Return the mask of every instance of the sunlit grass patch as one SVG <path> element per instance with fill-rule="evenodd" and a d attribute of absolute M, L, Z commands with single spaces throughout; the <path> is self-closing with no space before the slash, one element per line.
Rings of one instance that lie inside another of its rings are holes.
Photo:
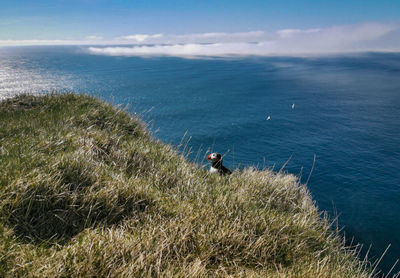
<path fill-rule="evenodd" d="M 356 248 L 345 247 L 342 240 L 316 208 L 306 187 L 293 175 L 249 168 L 234 172 L 229 176 L 210 175 L 172 147 L 154 139 L 140 119 L 129 116 L 126 112 L 88 96 L 72 94 L 51 94 L 43 96 L 20 96 L 0 102 L 0 276 L 63 277 L 137 277 L 150 276 L 183 277 L 368 277 L 372 274 L 370 265 L 356 258 Z"/>

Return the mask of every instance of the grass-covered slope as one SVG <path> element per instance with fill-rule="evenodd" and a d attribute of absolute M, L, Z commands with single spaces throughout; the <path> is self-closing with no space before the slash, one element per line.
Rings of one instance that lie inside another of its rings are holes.
<path fill-rule="evenodd" d="M 20 96 L 0 102 L 0 276 L 65 277 L 138 277 L 149 276 L 184 277 L 368 277 L 370 273 L 366 265 L 359 262 L 351 250 L 346 249 L 337 235 L 329 230 L 328 223 L 322 219 L 314 206 L 307 190 L 291 175 L 247 169 L 225 177 L 209 174 L 187 160 L 170 146 L 160 143 L 149 135 L 140 120 L 131 117 L 125 112 L 88 96 L 65 94 L 66 95 Z"/>

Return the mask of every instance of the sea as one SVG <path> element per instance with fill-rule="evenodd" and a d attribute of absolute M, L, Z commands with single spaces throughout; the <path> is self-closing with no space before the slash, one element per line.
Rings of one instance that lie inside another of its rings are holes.
<path fill-rule="evenodd" d="M 33 47 L 0 47 L 0 99 L 23 93 L 43 94 L 54 91 L 65 92 L 72 91 L 93 95 L 126 109 L 132 114 L 141 116 L 157 138 L 178 148 L 200 167 L 208 167 L 204 157 L 210 152 L 219 152 L 224 155 L 224 164 L 231 169 L 248 167 L 265 168 L 288 172 L 298 176 L 302 183 L 306 183 L 318 208 L 328 214 L 333 223 L 333 229 L 337 226 L 347 243 L 362 245 L 361 260 L 367 252 L 371 262 L 376 261 L 387 251 L 377 267 L 387 274 L 400 255 L 400 53 L 365 53 L 300 57 L 267 57 L 247 56 L 225 57 L 186 57 L 152 56 L 138 57 L 95 55 L 85 46 L 37 46 Z M 400 270 L 396 265 L 392 273 Z"/>

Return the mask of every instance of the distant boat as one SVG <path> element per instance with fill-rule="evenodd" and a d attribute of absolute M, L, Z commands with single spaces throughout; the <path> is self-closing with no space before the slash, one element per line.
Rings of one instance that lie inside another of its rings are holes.
<path fill-rule="evenodd" d="M 295 104 L 293 102 L 292 107 L 293 110 L 295 108 Z"/>
<path fill-rule="evenodd" d="M 271 118 L 269 115 L 266 119 L 266 120 L 270 120 Z"/>

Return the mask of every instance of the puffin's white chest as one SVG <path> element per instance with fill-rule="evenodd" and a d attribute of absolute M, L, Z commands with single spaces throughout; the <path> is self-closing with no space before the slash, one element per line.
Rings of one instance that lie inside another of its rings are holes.
<path fill-rule="evenodd" d="M 217 173 L 218 171 L 218 169 L 211 166 L 210 169 L 210 173 Z"/>

